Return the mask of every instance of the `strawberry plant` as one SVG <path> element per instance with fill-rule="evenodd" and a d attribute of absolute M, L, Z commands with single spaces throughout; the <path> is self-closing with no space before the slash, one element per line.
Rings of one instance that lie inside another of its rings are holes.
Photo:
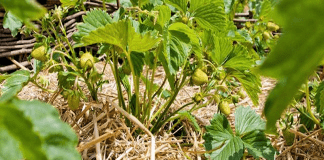
<path fill-rule="evenodd" d="M 245 151 L 247 148 L 248 153 L 252 155 L 254 158 L 258 158 L 262 157 L 270 160 L 274 158 L 276 152 L 272 146 L 270 142 L 266 137 L 264 132 L 265 128 L 265 123 L 260 116 L 255 113 L 250 107 L 238 107 L 234 113 L 235 117 L 235 134 L 232 130 L 229 122 L 226 117 L 222 114 L 215 114 L 212 120 L 210 121 L 211 125 L 206 127 L 206 133 L 203 138 L 206 140 L 204 145 L 207 151 L 206 156 L 207 158 L 215 160 L 230 159 L 236 160 L 246 156 Z"/>

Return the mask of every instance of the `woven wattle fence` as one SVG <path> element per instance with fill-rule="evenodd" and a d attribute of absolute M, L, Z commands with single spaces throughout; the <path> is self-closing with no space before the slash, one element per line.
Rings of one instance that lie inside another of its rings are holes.
<path fill-rule="evenodd" d="M 3 8 L 0 8 L 0 72 L 6 72 L 26 67 L 30 67 L 31 63 L 27 61 L 27 58 L 31 52 L 37 39 L 32 36 L 27 36 L 18 33 L 17 37 L 12 37 L 10 29 L 3 29 L 3 19 L 5 12 Z M 85 15 L 86 13 L 84 10 L 79 12 L 75 13 L 66 17 L 62 21 L 64 26 L 66 30 L 67 36 L 71 43 L 73 43 L 72 37 L 73 33 L 77 31 L 76 26 L 77 23 L 82 21 L 82 15 Z M 99 0 L 89 0 L 84 3 L 85 7 L 88 11 L 91 8 L 99 7 L 102 8 L 103 6 L 103 2 Z M 48 9 L 53 9 L 55 5 L 60 5 L 60 0 L 47 0 L 46 4 L 42 4 Z M 108 13 L 112 13 L 117 10 L 117 6 L 113 4 L 106 3 L 106 8 Z M 44 1 L 38 1 L 41 3 Z M 37 25 L 37 22 L 34 23 Z"/>

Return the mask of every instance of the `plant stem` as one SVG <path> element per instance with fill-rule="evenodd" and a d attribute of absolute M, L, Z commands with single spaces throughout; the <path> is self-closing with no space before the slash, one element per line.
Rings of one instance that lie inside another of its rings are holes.
<path fill-rule="evenodd" d="M 319 121 L 313 114 L 311 109 L 310 96 L 309 97 L 310 93 L 309 94 L 308 80 L 305 85 L 306 85 L 305 91 L 306 93 L 307 110 L 310 115 L 312 119 L 316 124 L 320 126 L 321 125 Z"/>
<path fill-rule="evenodd" d="M 130 54 L 132 54 L 125 51 L 124 52 L 129 63 L 129 65 L 131 69 L 133 78 L 133 82 L 135 93 L 136 98 L 135 109 L 136 107 L 135 112 L 135 117 L 139 118 L 139 113 L 140 115 L 139 109 L 140 111 L 139 98 L 139 80 L 135 73 L 135 71 L 131 58 Z"/>
<path fill-rule="evenodd" d="M 146 111 L 146 115 L 149 120 L 150 118 L 150 112 L 152 108 L 152 93 L 153 89 L 152 89 L 154 82 L 155 73 L 157 65 L 157 56 L 155 56 L 153 69 L 152 73 L 151 80 L 148 93 L 148 99 L 149 101 L 147 107 L 148 109 Z"/>
<path fill-rule="evenodd" d="M 107 57 L 107 62 L 109 62 L 112 71 L 116 81 L 118 96 L 119 101 L 119 105 L 123 107 L 123 109 L 127 111 L 129 113 L 130 113 L 130 109 L 129 107 L 127 108 L 125 104 L 121 87 L 121 83 L 118 72 L 117 63 L 117 57 L 115 53 L 115 49 L 113 49 L 112 55 L 113 53 L 112 60 L 113 58 L 113 63 L 112 65 L 110 61 Z"/>

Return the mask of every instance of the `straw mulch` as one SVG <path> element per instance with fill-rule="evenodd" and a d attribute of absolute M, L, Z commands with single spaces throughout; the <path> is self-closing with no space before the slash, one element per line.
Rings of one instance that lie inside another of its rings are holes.
<path fill-rule="evenodd" d="M 28 84 L 18 95 L 19 98 L 29 100 L 37 99 L 42 101 L 52 103 L 56 107 L 60 114 L 62 120 L 70 124 L 77 134 L 79 138 L 79 143 L 78 148 L 84 160 L 93 159 L 150 159 L 151 152 L 155 152 L 155 159 L 198 159 L 196 160 L 205 159 L 203 155 L 205 151 L 203 144 L 202 134 L 195 131 L 188 122 L 184 122 L 178 130 L 170 133 L 165 132 L 173 125 L 169 124 L 163 128 L 155 138 L 155 148 L 152 148 L 151 136 L 144 134 L 134 137 L 134 132 L 138 125 L 134 123 L 135 128 L 130 128 L 126 126 L 125 119 L 116 108 L 111 103 L 117 104 L 117 89 L 114 80 L 114 78 L 108 66 L 104 73 L 104 79 L 109 80 L 110 83 L 104 85 L 99 94 L 99 102 L 95 103 L 83 102 L 79 110 L 75 111 L 68 110 L 67 101 L 60 95 L 57 96 L 52 93 L 45 92 L 32 84 Z M 318 129 L 305 135 L 296 131 L 296 137 L 294 145 L 290 146 L 286 146 L 282 136 L 275 137 L 269 136 L 273 145 L 279 152 L 277 159 L 283 160 L 288 159 L 324 159 L 324 151 L 323 136 Z M 192 113 L 196 118 L 203 129 L 205 125 L 208 125 L 210 120 L 217 111 L 217 105 L 211 104 Z M 175 109 L 180 106 L 188 102 L 195 93 L 199 91 L 199 87 L 191 86 L 186 86 L 179 94 L 174 104 L 171 109 Z M 257 113 L 261 115 L 264 103 L 268 92 L 274 87 L 275 80 L 262 78 L 262 92 L 260 95 L 260 105 L 254 107 Z M 40 74 L 45 77 L 49 82 L 47 88 L 51 90 L 57 90 L 57 75 L 44 72 Z M 161 84 L 165 76 L 162 68 L 158 68 L 155 77 L 155 83 Z M 253 106 L 252 102 L 249 98 L 245 98 L 237 105 L 249 106 Z M 100 62 L 95 65 L 99 72 L 103 70 L 104 62 Z M 233 113 L 229 116 L 232 126 L 234 121 L 234 111 L 235 107 L 231 105 Z M 155 106 L 157 107 L 164 102 L 163 100 L 155 99 Z M 180 138 L 178 134 L 180 131 L 188 133 Z M 85 84 L 80 84 L 86 93 L 87 90 Z M 144 84 L 140 88 L 144 91 Z M 253 159 L 250 155 L 246 159 Z"/>

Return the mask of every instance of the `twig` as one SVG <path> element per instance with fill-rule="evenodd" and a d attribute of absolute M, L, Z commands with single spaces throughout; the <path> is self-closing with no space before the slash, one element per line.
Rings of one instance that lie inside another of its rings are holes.
<path fill-rule="evenodd" d="M 99 136 L 98 128 L 97 126 L 96 113 L 93 113 L 93 117 L 94 129 L 94 136 L 96 140 Z M 100 142 L 96 143 L 96 148 L 95 146 L 96 150 L 96 160 L 102 160 L 102 158 L 100 150 L 100 143 L 98 143 Z"/>
<path fill-rule="evenodd" d="M 117 136 L 121 133 L 118 131 L 114 132 L 110 132 L 106 133 L 103 135 L 89 142 L 84 145 L 80 145 L 77 149 L 80 153 L 81 152 L 86 149 L 91 147 L 97 143 L 105 140 L 109 138 L 115 136 Z"/>
<path fill-rule="evenodd" d="M 8 59 L 16 65 L 22 69 L 25 70 L 29 71 L 29 69 L 28 69 L 24 66 L 22 65 L 18 62 L 12 58 L 11 57 L 7 57 L 7 59 Z"/>
<path fill-rule="evenodd" d="M 314 138 L 310 137 L 308 136 L 310 135 L 306 135 L 302 133 L 292 129 L 290 129 L 290 132 L 297 134 L 299 136 L 304 137 L 308 137 L 308 139 L 323 146 L 324 148 L 324 142 Z M 322 130 L 320 129 L 316 131 L 314 132 L 318 132 Z M 315 133 L 313 132 L 311 135 L 312 135 Z"/>
<path fill-rule="evenodd" d="M 13 64 L 12 65 L 4 66 L 5 67 L 0 67 L 0 72 L 6 72 L 12 70 L 18 69 L 19 67 L 17 65 Z M 19 63 L 24 66 L 29 66 L 30 64 L 30 62 L 27 61 Z"/>

